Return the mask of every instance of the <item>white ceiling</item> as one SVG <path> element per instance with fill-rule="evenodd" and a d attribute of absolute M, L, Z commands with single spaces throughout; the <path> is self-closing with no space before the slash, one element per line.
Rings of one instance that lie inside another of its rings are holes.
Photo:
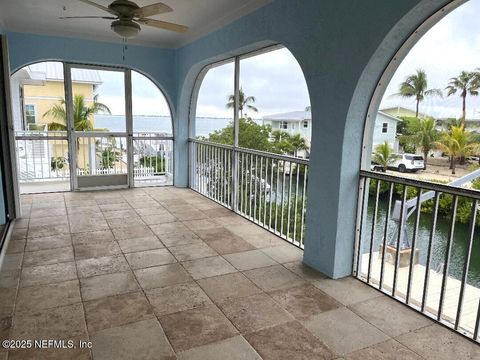
<path fill-rule="evenodd" d="M 76 0 L 0 0 L 0 23 L 7 31 L 73 37 L 106 41 L 122 42 L 120 38 L 110 29 L 110 20 L 96 19 L 82 19 L 62 20 L 57 18 L 61 16 L 109 16 L 111 15 L 99 9 Z M 247 14 L 272 1 L 267 0 L 159 0 L 173 8 L 173 12 L 161 15 L 152 16 L 151 18 L 185 25 L 190 28 L 186 34 L 179 34 L 142 25 L 142 32 L 134 39 L 130 39 L 128 43 L 148 46 L 161 47 L 179 47 L 221 27 Z M 141 7 L 158 2 L 157 0 L 133 0 Z M 105 7 L 114 0 L 93 0 Z"/>

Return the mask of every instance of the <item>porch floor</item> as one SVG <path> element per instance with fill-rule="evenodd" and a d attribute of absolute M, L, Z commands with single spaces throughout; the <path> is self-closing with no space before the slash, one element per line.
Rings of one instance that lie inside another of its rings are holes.
<path fill-rule="evenodd" d="M 101 192 L 22 195 L 24 217 L 17 221 L 0 276 L 0 339 L 18 339 L 73 340 L 74 349 L 36 349 L 0 350 L 0 359 L 137 359 L 386 359 L 478 359 L 480 347 L 352 278 L 332 281 L 302 264 L 302 251 L 191 190 L 167 187 Z M 80 348 L 80 341 L 92 341 L 92 349 Z"/>

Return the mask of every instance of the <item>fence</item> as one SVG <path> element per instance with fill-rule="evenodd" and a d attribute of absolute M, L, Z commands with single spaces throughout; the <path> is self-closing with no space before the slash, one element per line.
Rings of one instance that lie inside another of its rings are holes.
<path fill-rule="evenodd" d="M 480 192 L 472 190 L 402 178 L 362 170 L 360 182 L 360 191 L 357 227 L 357 236 L 353 274 L 359 279 L 443 324 L 461 333 L 474 340 L 479 341 L 480 306 L 480 243 L 478 209 Z"/>
<path fill-rule="evenodd" d="M 305 229 L 306 203 L 306 188 L 308 173 L 308 160 L 247 149 L 190 139 L 190 187 L 200 193 L 228 208 L 299 247 L 303 248 Z"/>

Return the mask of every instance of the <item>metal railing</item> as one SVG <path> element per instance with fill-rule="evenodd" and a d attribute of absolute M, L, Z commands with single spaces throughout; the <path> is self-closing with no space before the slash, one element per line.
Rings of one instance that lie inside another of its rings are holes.
<path fill-rule="evenodd" d="M 68 180 L 70 176 L 70 172 L 68 160 L 68 143 L 66 131 L 15 131 L 16 158 L 18 173 L 18 179 L 20 183 L 37 181 L 60 180 Z"/>
<path fill-rule="evenodd" d="M 478 211 L 480 192 L 468 189 L 396 177 L 381 173 L 360 171 L 359 199 L 353 275 L 370 285 L 441 323 L 478 342 L 480 321 L 480 235 Z"/>
<path fill-rule="evenodd" d="M 149 185 L 169 185 L 173 184 L 173 138 L 162 134 L 141 132 L 143 133 L 133 133 L 133 148 L 134 170 L 134 180 L 136 184 Z M 149 169 L 147 172 L 141 169 Z"/>
<path fill-rule="evenodd" d="M 306 201 L 306 186 L 308 179 L 308 160 L 219 144 L 190 139 L 190 187 L 196 191 L 226 207 L 297 246 L 303 248 L 305 231 Z"/>

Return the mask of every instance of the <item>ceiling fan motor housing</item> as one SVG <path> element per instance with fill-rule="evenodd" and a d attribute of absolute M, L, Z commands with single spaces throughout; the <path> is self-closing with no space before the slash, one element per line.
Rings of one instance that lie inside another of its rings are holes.
<path fill-rule="evenodd" d="M 128 0 L 115 0 L 107 7 L 119 14 L 119 18 L 131 19 L 135 16 L 134 15 L 135 10 L 139 9 L 139 6 L 133 2 Z"/>
<path fill-rule="evenodd" d="M 139 25 L 133 21 L 120 19 L 112 22 L 111 27 L 112 30 L 119 35 L 124 38 L 130 38 L 134 37 L 139 33 L 141 29 Z"/>

